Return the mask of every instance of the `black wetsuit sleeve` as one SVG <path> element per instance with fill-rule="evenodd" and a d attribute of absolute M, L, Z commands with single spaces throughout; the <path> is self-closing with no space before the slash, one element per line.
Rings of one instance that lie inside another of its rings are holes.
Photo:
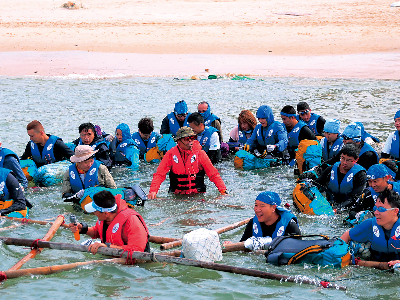
<path fill-rule="evenodd" d="M 299 227 L 297 223 L 293 218 L 289 223 L 287 227 L 286 228 L 284 235 L 301 235 L 301 232 Z"/>
<path fill-rule="evenodd" d="M 364 170 L 359 172 L 354 176 L 353 183 L 353 189 L 349 195 L 352 196 L 360 196 L 366 187 L 367 179 L 366 170 L 365 172 Z"/>
<path fill-rule="evenodd" d="M 14 211 L 24 210 L 26 207 L 26 201 L 22 190 L 16 178 L 10 173 L 9 173 L 6 179 L 6 184 L 9 194 L 9 198 L 13 200 L 14 203 L 9 207 L 5 209 L 0 210 L 0 214 L 2 215 L 6 215 Z"/>
<path fill-rule="evenodd" d="M 222 157 L 220 148 L 216 150 L 209 150 L 207 153 L 207 154 L 209 158 L 213 165 L 221 161 Z"/>
<path fill-rule="evenodd" d="M 56 159 L 56 161 L 60 161 L 68 159 L 68 161 L 73 154 L 74 156 L 74 152 L 60 139 L 59 139 L 55 142 L 54 147 L 54 155 Z"/>
<path fill-rule="evenodd" d="M 168 116 L 166 116 L 163 120 L 161 125 L 160 134 L 168 134 L 170 133 L 169 122 Z"/>
<path fill-rule="evenodd" d="M 330 174 L 332 169 L 332 166 L 330 166 L 326 168 L 318 178 L 316 181 L 318 183 L 326 187 L 329 181 Z"/>
<path fill-rule="evenodd" d="M 325 164 L 331 165 L 331 166 L 335 164 L 336 162 L 340 161 L 340 157 L 342 152 L 340 149 L 339 153 L 334 156 L 326 161 L 325 160 Z"/>
<path fill-rule="evenodd" d="M 324 126 L 326 122 L 326 120 L 321 116 L 320 116 L 317 121 L 316 130 L 317 128 L 318 135 L 319 135 L 323 136 L 323 132 Z"/>
<path fill-rule="evenodd" d="M 20 158 L 20 159 L 24 160 L 27 159 L 32 156 L 31 152 L 31 148 L 30 143 L 29 141 L 27 144 L 24 152 Z"/>
<path fill-rule="evenodd" d="M 372 151 L 369 151 L 365 152 L 360 156 L 358 161 L 357 162 L 358 164 L 362 166 L 367 170 L 372 166 L 372 165 L 377 164 L 378 158 L 376 154 Z"/>
<path fill-rule="evenodd" d="M 299 142 L 306 139 L 309 140 L 316 140 L 316 138 L 314 134 L 308 126 L 303 126 L 300 131 L 299 136 Z"/>
<path fill-rule="evenodd" d="M 253 219 L 251 219 L 247 224 L 244 232 L 240 240 L 240 242 L 244 242 L 245 241 L 251 237 L 252 237 L 253 233 L 252 226 L 253 228 Z"/>

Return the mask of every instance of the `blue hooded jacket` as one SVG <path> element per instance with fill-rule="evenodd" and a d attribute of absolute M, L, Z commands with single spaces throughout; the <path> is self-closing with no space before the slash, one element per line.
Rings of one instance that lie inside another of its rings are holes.
<path fill-rule="evenodd" d="M 117 126 L 116 130 L 120 129 L 122 133 L 122 139 L 121 143 L 116 137 L 113 141 L 110 147 L 111 151 L 113 154 L 113 159 L 114 163 L 119 165 L 123 164 L 128 165 L 132 167 L 137 168 L 139 163 L 139 149 L 134 141 L 131 137 L 130 129 L 128 125 L 124 123 L 122 123 Z"/>
<path fill-rule="evenodd" d="M 200 113 L 203 117 L 204 118 L 204 122 L 205 126 L 213 126 L 210 124 L 216 120 L 219 120 L 220 122 L 220 118 L 215 115 L 211 113 L 211 108 L 208 102 L 207 101 L 208 108 L 206 112 L 202 113 Z"/>

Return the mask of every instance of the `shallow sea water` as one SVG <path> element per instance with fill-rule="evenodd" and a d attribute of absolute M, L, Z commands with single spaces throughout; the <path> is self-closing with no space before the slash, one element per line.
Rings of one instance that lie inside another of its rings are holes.
<path fill-rule="evenodd" d="M 163 117 L 172 110 L 175 102 L 184 99 L 192 113 L 200 101 L 208 101 L 214 113 L 222 119 L 224 140 L 228 140 L 230 131 L 237 123 L 237 116 L 242 109 L 250 109 L 254 113 L 261 104 L 271 105 L 277 120 L 281 108 L 288 104 L 295 106 L 300 101 L 307 101 L 313 110 L 327 118 L 340 118 L 343 128 L 352 121 L 361 121 L 369 132 L 384 141 L 393 128 L 393 115 L 400 107 L 400 81 L 291 78 L 265 78 L 261 80 L 232 81 L 226 79 L 197 81 L 160 78 L 14 78 L 1 77 L 0 82 L 1 124 L 0 140 L 4 146 L 21 155 L 29 139 L 25 130 L 27 123 L 35 119 L 41 120 L 47 133 L 55 134 L 68 143 L 77 137 L 79 124 L 90 121 L 101 126 L 106 132 L 113 133 L 119 123 L 126 122 L 134 132 L 141 117 L 151 117 L 158 132 Z M 343 280 L 336 283 L 349 287 L 347 292 L 323 289 L 301 284 L 287 283 L 171 264 L 151 263 L 137 266 L 103 265 L 88 266 L 49 276 L 34 276 L 7 280 L 0 287 L 2 297 L 28 299 L 37 296 L 43 299 L 89 298 L 198 299 L 329 298 L 390 299 L 399 298 L 398 275 L 366 268 L 349 267 L 341 270 L 296 265 L 278 267 L 266 264 L 263 256 L 239 253 L 226 253 L 220 263 L 288 275 L 302 275 L 312 279 Z M 137 210 L 145 219 L 151 235 L 177 237 L 200 227 L 216 229 L 252 216 L 254 199 L 259 192 L 269 190 L 279 193 L 283 202 L 292 204 L 291 194 L 294 187 L 293 171 L 287 167 L 250 171 L 234 170 L 232 157 L 217 166 L 228 188 L 229 195 L 221 197 L 213 184 L 207 181 L 208 193 L 192 197 L 190 201 L 168 194 L 168 179 L 162 184 L 157 200 L 149 201 Z M 58 214 L 74 212 L 73 208 L 61 201 L 60 186 L 44 188 L 29 188 L 25 195 L 34 205 L 29 218 L 36 220 L 54 220 Z M 297 213 L 303 233 L 339 236 L 347 229 L 342 223 L 343 216 L 327 217 L 306 216 Z M 143 163 L 137 171 L 121 168 L 114 168 L 111 172 L 119 188 L 139 183 L 147 193 L 157 166 Z M 75 262 L 98 258 L 90 254 L 46 249 L 22 268 L 27 268 Z M 30 250 L 20 247 L 0 245 L 0 270 L 7 270 Z M 0 233 L 3 237 L 42 238 L 50 227 L 30 224 Z M 52 241 L 76 243 L 70 230 L 59 229 Z M 220 235 L 221 240 L 239 241 L 243 227 Z M 77 219 L 93 225 L 96 217 L 77 213 Z M 216 203 L 242 205 L 244 209 L 227 208 Z M 1 221 L 2 228 L 11 225 L 10 221 Z M 160 246 L 152 244 L 152 251 L 158 251 Z"/>

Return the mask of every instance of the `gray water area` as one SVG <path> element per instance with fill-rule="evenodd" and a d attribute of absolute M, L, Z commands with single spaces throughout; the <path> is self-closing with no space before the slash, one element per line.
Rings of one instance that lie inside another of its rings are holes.
<path fill-rule="evenodd" d="M 29 139 L 25 128 L 30 121 L 36 119 L 41 121 L 47 133 L 54 134 L 69 142 L 78 137 L 78 125 L 89 121 L 100 125 L 107 133 L 113 133 L 119 123 L 126 122 L 134 132 L 141 117 L 151 117 L 158 132 L 163 117 L 172 110 L 175 102 L 185 99 L 191 112 L 195 111 L 199 102 L 208 100 L 214 113 L 222 119 L 224 139 L 228 140 L 230 130 L 237 125 L 237 116 L 242 109 L 249 109 L 255 113 L 258 107 L 265 104 L 271 106 L 278 121 L 281 107 L 288 104 L 295 106 L 300 101 L 307 101 L 313 110 L 327 118 L 339 118 L 342 122 L 342 129 L 352 121 L 361 121 L 369 132 L 384 141 L 394 128 L 393 115 L 400 107 L 400 81 L 293 78 L 266 78 L 254 80 L 234 81 L 225 79 L 196 81 L 168 78 L 140 78 L 136 77 L 95 79 L 41 78 L 13 78 L 1 77 L 0 81 L 1 125 L 0 140 L 4 146 L 21 155 Z M 347 292 L 317 288 L 304 284 L 288 283 L 171 264 L 151 263 L 137 266 L 105 265 L 92 265 L 53 275 L 24 277 L 5 281 L 0 287 L 1 297 L 27 299 L 37 296 L 43 299 L 65 298 L 88 299 L 94 298 L 183 299 L 244 299 L 285 298 L 308 299 L 313 298 L 394 299 L 400 296 L 398 285 L 399 275 L 366 268 L 349 267 L 342 269 L 330 269 L 307 265 L 279 266 L 267 265 L 263 256 L 234 252 L 225 255 L 221 263 L 287 275 L 299 275 L 318 280 L 326 279 L 348 287 Z M 168 179 L 162 184 L 157 200 L 149 201 L 137 210 L 145 219 L 152 236 L 182 237 L 186 233 L 201 227 L 216 229 L 252 216 L 254 200 L 259 192 L 269 190 L 277 192 L 284 203 L 292 204 L 292 193 L 294 186 L 293 170 L 287 167 L 250 171 L 235 170 L 232 158 L 217 165 L 230 194 L 222 197 L 213 184 L 207 181 L 208 190 L 206 194 L 187 199 L 168 194 Z M 61 201 L 60 186 L 44 188 L 28 188 L 26 196 L 34 205 L 29 218 L 36 220 L 53 220 L 61 213 L 74 213 L 73 207 Z M 348 229 L 342 222 L 344 216 L 325 217 L 308 216 L 296 213 L 303 233 L 339 236 Z M 119 188 L 139 183 L 147 193 L 157 165 L 142 162 L 138 171 L 118 167 L 110 170 Z M 100 257 L 85 253 L 46 249 L 22 268 L 28 268 L 83 261 Z M 26 248 L 0 245 L 0 270 L 7 270 L 30 251 Z M 32 224 L 1 232 L 2 236 L 41 239 L 50 227 Z M 59 229 L 52 241 L 77 243 L 69 230 Z M 243 227 L 220 235 L 221 240 L 239 241 Z M 96 217 L 78 213 L 77 219 L 93 225 Z M 244 209 L 230 208 L 219 204 L 243 205 Z M 1 220 L 2 227 L 10 226 L 13 222 Z M 152 251 L 159 251 L 158 245 L 152 244 Z"/>

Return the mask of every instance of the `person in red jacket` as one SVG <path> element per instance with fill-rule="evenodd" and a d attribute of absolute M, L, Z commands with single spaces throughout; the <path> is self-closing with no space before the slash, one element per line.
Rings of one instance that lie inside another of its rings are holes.
<path fill-rule="evenodd" d="M 196 135 L 190 127 L 181 127 L 177 132 L 175 139 L 177 145 L 169 150 L 164 156 L 153 177 L 148 196 L 148 199 L 155 199 L 160 186 L 169 171 L 170 183 L 169 192 L 177 194 L 190 194 L 203 193 L 207 190 L 204 181 L 204 176 L 206 173 L 209 178 L 217 187 L 221 194 L 226 194 L 226 187 L 217 169 L 212 164 L 205 151 L 202 150 L 200 144 L 196 139 Z"/>
<path fill-rule="evenodd" d="M 89 246 L 89 250 L 95 255 L 99 247 L 121 248 L 125 250 L 134 251 L 149 252 L 150 248 L 148 242 L 149 232 L 145 223 L 140 214 L 128 207 L 125 201 L 121 199 L 121 195 L 115 196 L 108 191 L 102 191 L 93 195 L 93 201 L 85 206 L 86 211 L 95 215 L 98 219 L 95 226 L 89 227 L 84 223 L 71 224 L 69 225 L 72 232 L 79 230 L 80 233 L 89 235 L 92 239 L 100 238 L 103 243 L 94 243 Z"/>

